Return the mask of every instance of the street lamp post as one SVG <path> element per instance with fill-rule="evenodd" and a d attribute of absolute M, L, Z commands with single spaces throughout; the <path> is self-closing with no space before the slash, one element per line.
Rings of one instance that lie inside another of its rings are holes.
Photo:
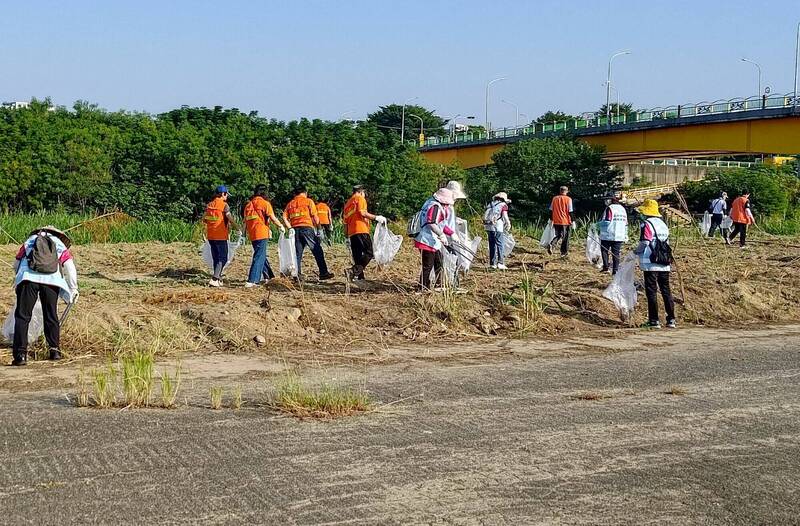
<path fill-rule="evenodd" d="M 404 102 L 402 107 L 401 128 L 401 143 L 404 143 L 404 139 L 405 119 L 405 108 L 408 102 L 410 102 L 418 98 L 417 96 L 409 98 L 405 101 Z"/>
<path fill-rule="evenodd" d="M 619 121 L 620 109 L 620 99 L 619 90 L 615 87 L 612 86 L 611 89 L 615 92 L 616 98 L 616 106 L 615 110 L 617 121 Z"/>
<path fill-rule="evenodd" d="M 612 68 L 612 63 L 614 59 L 618 56 L 631 54 L 631 51 L 621 51 L 616 53 L 611 56 L 608 63 L 607 82 L 606 81 L 607 88 L 606 109 L 607 125 L 610 126 L 610 94 L 611 90 Z"/>
<path fill-rule="evenodd" d="M 485 126 L 487 135 L 487 139 L 489 136 L 489 94 L 490 86 L 495 83 L 506 79 L 506 77 L 499 77 L 487 82 L 485 96 Z"/>
<path fill-rule="evenodd" d="M 761 97 L 762 95 L 761 89 L 762 81 L 762 70 L 760 65 L 754 61 L 750 60 L 746 58 L 741 58 L 741 61 L 749 63 L 755 65 L 758 71 L 758 96 Z"/>
<path fill-rule="evenodd" d="M 520 114 L 518 105 L 512 102 L 503 99 L 500 101 L 511 106 L 515 109 L 515 128 L 519 128 L 519 116 Z"/>
<path fill-rule="evenodd" d="M 422 118 L 414 114 L 409 113 L 409 116 L 419 119 L 420 123 L 420 136 L 424 136 L 424 122 Z"/>

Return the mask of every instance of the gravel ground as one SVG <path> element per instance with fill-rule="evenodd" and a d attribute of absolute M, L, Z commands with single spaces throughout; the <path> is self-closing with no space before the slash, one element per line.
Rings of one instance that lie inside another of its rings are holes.
<path fill-rule="evenodd" d="M 189 404 L 176 410 L 95 410 L 74 408 L 66 399 L 67 390 L 16 391 L 3 393 L 0 413 L 0 516 L 5 524 L 146 523 L 431 524 L 800 524 L 800 326 L 779 326 L 752 331 L 696 329 L 558 343 L 559 353 L 542 352 L 554 343 L 515 342 L 503 356 L 490 356 L 498 347 L 474 348 L 469 361 L 420 360 L 370 368 L 364 381 L 377 400 L 398 402 L 366 415 L 330 421 L 301 421 L 277 414 L 256 404 L 263 397 L 264 375 L 246 374 L 229 381 L 242 383 L 248 405 L 240 411 L 206 409 L 208 382 L 198 377 L 186 390 Z M 340 373 L 363 378 L 364 370 Z M 578 352 L 591 343 L 598 352 Z"/>

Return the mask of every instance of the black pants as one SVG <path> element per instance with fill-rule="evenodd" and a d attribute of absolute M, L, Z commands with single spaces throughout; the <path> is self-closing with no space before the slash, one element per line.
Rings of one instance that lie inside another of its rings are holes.
<path fill-rule="evenodd" d="M 431 271 L 435 271 L 435 282 L 436 286 L 441 286 L 442 280 L 443 257 L 440 251 L 430 252 L 432 251 L 421 250 L 422 264 L 422 271 L 420 279 L 420 284 L 423 290 L 430 289 L 430 279 Z"/>
<path fill-rule="evenodd" d="M 569 225 L 553 225 L 555 236 L 552 242 L 551 241 L 551 246 L 555 246 L 561 239 L 561 245 L 560 249 L 561 255 L 567 256 L 569 248 L 569 242 L 571 226 Z"/>
<path fill-rule="evenodd" d="M 738 233 L 740 237 L 740 246 L 745 246 L 746 241 L 747 225 L 746 223 L 733 222 L 733 229 L 730 234 L 728 238 L 731 241 L 733 241 Z"/>
<path fill-rule="evenodd" d="M 616 274 L 619 266 L 621 249 L 623 242 L 619 241 L 601 240 L 600 245 L 601 243 L 602 268 L 603 272 L 609 270 L 609 255 L 612 259 L 612 273 Z"/>
<path fill-rule="evenodd" d="M 369 263 L 374 258 L 372 238 L 369 233 L 361 233 L 350 236 L 349 240 L 354 264 L 351 270 L 353 276 L 357 279 L 364 279 L 364 270 Z"/>
<path fill-rule="evenodd" d="M 15 324 L 13 342 L 13 357 L 20 360 L 25 358 L 28 344 L 28 331 L 34 307 L 37 299 L 41 301 L 44 325 L 44 333 L 49 349 L 58 349 L 60 342 L 60 328 L 57 310 L 57 306 L 59 294 L 59 288 L 55 286 L 36 283 L 28 281 L 24 281 L 16 287 L 17 303 L 15 314 Z"/>
<path fill-rule="evenodd" d="M 326 225 L 321 225 L 322 235 L 326 244 L 330 247 L 332 244 L 332 224 L 324 224 Z"/>
<path fill-rule="evenodd" d="M 667 322 L 675 319 L 674 308 L 674 301 L 671 293 L 670 284 L 670 271 L 645 271 L 644 274 L 646 295 L 648 306 L 648 318 L 650 322 L 654 322 L 659 321 L 658 302 L 658 291 L 660 289 L 665 308 Z"/>
<path fill-rule="evenodd" d="M 298 278 L 302 276 L 302 258 L 305 247 L 309 247 L 314 257 L 318 267 L 320 276 L 328 275 L 329 271 L 325 259 L 320 240 L 315 230 L 310 227 L 298 227 L 294 229 L 295 231 L 295 244 L 298 274 Z"/>
<path fill-rule="evenodd" d="M 719 229 L 721 235 L 725 235 L 721 227 L 722 222 L 724 217 L 723 214 L 712 214 L 711 217 L 710 227 L 708 233 L 709 238 L 713 237 L 716 230 Z"/>

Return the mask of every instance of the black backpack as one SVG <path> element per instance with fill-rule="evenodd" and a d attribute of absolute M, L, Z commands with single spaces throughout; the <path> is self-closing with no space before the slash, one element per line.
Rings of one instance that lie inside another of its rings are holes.
<path fill-rule="evenodd" d="M 28 266 L 30 270 L 37 273 L 50 274 L 57 272 L 59 269 L 59 260 L 57 252 L 56 243 L 44 232 L 38 233 L 31 249 L 27 256 Z"/>
<path fill-rule="evenodd" d="M 651 222 L 647 221 L 653 227 L 654 237 L 650 245 L 651 253 L 649 258 L 651 263 L 659 265 L 668 265 L 672 264 L 674 260 L 671 246 L 670 246 L 666 240 L 660 240 L 657 235 L 655 225 Z"/>

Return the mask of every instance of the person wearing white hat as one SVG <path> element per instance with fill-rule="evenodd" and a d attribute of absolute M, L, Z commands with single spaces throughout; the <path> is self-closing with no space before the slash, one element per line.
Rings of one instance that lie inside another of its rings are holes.
<path fill-rule="evenodd" d="M 435 275 L 435 284 L 438 288 L 442 283 L 443 256 L 441 252 L 450 243 L 450 239 L 456 231 L 450 226 L 450 220 L 454 213 L 452 206 L 455 201 L 453 191 L 446 188 L 441 188 L 426 201 L 421 210 L 423 221 L 421 228 L 415 239 L 415 247 L 421 252 L 422 268 L 420 279 L 421 290 L 430 290 L 430 277 L 432 270 Z"/>
<path fill-rule="evenodd" d="M 511 225 L 508 215 L 508 205 L 511 201 L 506 192 L 500 192 L 493 196 L 493 201 L 486 206 L 483 218 L 484 228 L 487 233 L 488 238 L 490 262 L 490 268 L 502 270 L 506 270 L 504 248 L 504 236 L 506 232 L 510 231 Z"/>
<path fill-rule="evenodd" d="M 11 366 L 24 366 L 27 362 L 28 330 L 36 300 L 41 302 L 44 326 L 44 335 L 49 348 L 49 360 L 60 360 L 60 326 L 57 309 L 59 296 L 70 304 L 75 302 L 78 297 L 77 273 L 70 250 L 71 240 L 65 233 L 53 226 L 49 225 L 33 231 L 17 253 L 15 265 L 16 276 L 15 280 L 16 302 L 13 343 L 12 348 L 13 360 Z"/>

